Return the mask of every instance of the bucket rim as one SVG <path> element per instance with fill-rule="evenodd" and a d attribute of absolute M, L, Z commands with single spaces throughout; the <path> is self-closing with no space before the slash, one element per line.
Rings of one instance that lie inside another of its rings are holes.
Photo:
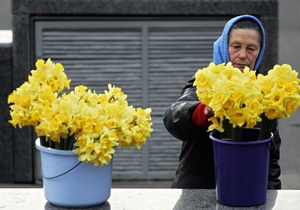
<path fill-rule="evenodd" d="M 75 156 L 74 150 L 60 150 L 47 147 L 41 145 L 40 142 L 40 138 L 37 138 L 35 142 L 35 145 L 38 150 L 46 153 L 60 155 L 71 156 Z"/>
<path fill-rule="evenodd" d="M 212 132 L 211 132 L 209 136 L 212 141 L 225 144 L 234 145 L 253 145 L 267 143 L 271 141 L 273 137 L 273 133 L 271 133 L 271 137 L 267 139 L 254 141 L 250 141 L 236 142 L 231 141 L 227 140 L 217 139 L 219 138 L 214 137 L 215 131 L 214 131 Z"/>

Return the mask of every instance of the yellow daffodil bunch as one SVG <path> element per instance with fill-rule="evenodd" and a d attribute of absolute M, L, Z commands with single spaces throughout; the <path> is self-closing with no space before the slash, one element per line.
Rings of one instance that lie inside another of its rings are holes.
<path fill-rule="evenodd" d="M 263 96 L 262 101 L 265 107 L 264 113 L 268 119 L 281 119 L 286 117 L 290 117 L 291 114 L 296 110 L 299 105 L 300 95 L 299 97 L 300 90 L 298 74 L 290 65 L 286 64 L 281 66 L 276 64 L 273 69 L 270 70 L 266 76 L 258 75 L 258 79 L 260 84 L 261 84 Z"/>
<path fill-rule="evenodd" d="M 108 90 L 101 94 L 93 92 L 85 86 L 81 85 L 76 87 L 69 93 L 64 93 L 60 96 L 58 95 L 65 87 L 69 88 L 70 81 L 67 77 L 61 64 L 54 64 L 49 58 L 45 64 L 43 60 L 38 60 L 36 63 L 37 70 L 32 70 L 28 81 L 15 90 L 8 98 L 11 110 L 10 114 L 12 118 L 9 122 L 16 127 L 29 126 L 34 126 L 35 131 L 40 138 L 42 145 L 53 148 L 64 150 L 73 150 L 79 157 L 79 161 L 92 162 L 97 166 L 109 163 L 115 151 L 115 147 L 120 146 L 127 149 L 134 148 L 140 149 L 146 142 L 152 132 L 151 109 L 134 108 L 127 103 L 127 96 L 118 88 L 109 84 Z"/>
<path fill-rule="evenodd" d="M 280 119 L 287 116 L 289 117 L 297 108 L 300 104 L 299 98 L 300 88 L 299 84 L 298 73 L 286 64 L 281 66 L 277 65 L 265 76 L 260 74 L 257 76 L 255 72 L 246 67 L 243 72 L 236 68 L 230 63 L 216 65 L 211 62 L 207 68 L 200 69 L 196 72 L 194 86 L 196 86 L 196 93 L 200 101 L 204 104 L 212 108 L 215 114 L 207 120 L 212 122 L 207 131 L 217 130 L 223 133 L 226 133 L 225 137 L 229 137 L 234 141 L 240 141 L 240 132 L 242 127 L 249 128 L 253 128 L 257 123 L 262 121 L 262 125 L 260 139 L 270 136 L 271 129 L 275 119 Z"/>
<path fill-rule="evenodd" d="M 274 65 L 273 69 L 269 70 L 267 75 L 265 76 L 259 74 L 257 78 L 262 88 L 262 92 L 261 103 L 264 108 L 264 113 L 262 116 L 262 125 L 265 129 L 261 131 L 261 140 L 270 133 L 275 120 L 277 119 L 281 119 L 286 117 L 290 117 L 293 112 L 297 109 L 300 104 L 300 88 L 299 84 L 300 80 L 298 77 L 298 71 L 293 70 L 291 66 L 287 64 L 280 65 Z"/>
<path fill-rule="evenodd" d="M 43 60 L 38 60 L 36 63 L 36 70 L 32 70 L 27 82 L 24 82 L 20 87 L 13 91 L 13 93 L 9 95 L 8 100 L 11 109 L 10 114 L 12 118 L 9 122 L 16 127 L 17 125 L 21 128 L 23 126 L 36 126 L 42 121 L 43 117 L 42 113 L 45 107 L 49 106 L 53 101 L 55 101 L 58 95 L 65 87 L 70 89 L 70 81 L 67 77 L 65 73 L 62 65 L 58 63 L 56 64 L 52 63 L 49 59 L 45 64 Z"/>
<path fill-rule="evenodd" d="M 261 91 L 258 82 L 257 83 L 255 72 L 248 69 L 245 69 L 244 73 L 238 69 L 233 67 L 231 63 L 216 65 L 211 63 L 208 67 L 197 71 L 194 84 L 197 88 L 196 93 L 201 103 L 211 107 L 214 112 L 214 116 L 208 119 L 214 123 L 209 126 L 209 131 L 216 130 L 223 132 L 222 122 L 227 118 L 234 128 L 238 126 L 240 127 L 245 126 L 250 128 L 254 126 L 257 121 L 261 121 L 260 115 L 263 111 L 259 106 L 259 99 Z"/>

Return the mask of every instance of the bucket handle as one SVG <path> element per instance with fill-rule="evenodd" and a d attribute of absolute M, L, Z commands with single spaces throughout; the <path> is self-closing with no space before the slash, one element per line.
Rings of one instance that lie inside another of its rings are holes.
<path fill-rule="evenodd" d="M 46 177 L 43 173 L 42 171 L 41 173 L 42 177 L 45 179 L 54 179 L 62 176 L 70 172 L 80 165 L 82 162 L 81 160 L 79 163 L 78 163 L 74 166 L 68 170 L 58 175 L 51 177 Z"/>
<path fill-rule="evenodd" d="M 275 149 L 276 148 L 275 137 L 276 133 L 277 135 L 278 130 L 275 131 L 277 132 L 271 133 L 271 139 L 270 144 L 268 144 L 269 151 L 271 151 L 271 147 L 272 145 Z"/>

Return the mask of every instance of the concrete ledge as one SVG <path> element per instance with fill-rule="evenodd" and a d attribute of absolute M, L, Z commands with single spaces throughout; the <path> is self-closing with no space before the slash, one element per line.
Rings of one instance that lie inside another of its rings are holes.
<path fill-rule="evenodd" d="M 117 188 L 112 188 L 110 197 L 105 203 L 99 206 L 85 208 L 83 209 L 90 210 L 100 209 L 104 210 L 119 209 L 143 210 L 158 209 L 171 209 L 175 210 L 188 209 L 217 209 L 224 210 L 263 209 L 299 209 L 300 205 L 299 198 L 300 194 L 300 190 L 267 190 L 267 201 L 259 206 L 247 207 L 234 207 L 221 204 L 216 199 L 216 190 L 200 189 L 133 189 L 125 188 L 121 189 Z M 6 210 L 17 209 L 39 209 L 56 210 L 71 209 L 75 210 L 77 208 L 65 208 L 54 206 L 45 199 L 43 189 L 41 188 L 9 188 L 1 189 L 0 187 L 1 208 Z"/>
<path fill-rule="evenodd" d="M 0 30 L 0 45 L 7 44 L 11 44 L 12 42 L 12 31 L 10 30 Z"/>
<path fill-rule="evenodd" d="M 1 64 L 0 68 L 2 74 L 5 71 L 1 70 L 6 67 L 3 65 L 7 65 L 6 62 L 11 62 L 12 58 L 12 31 L 10 30 L 0 30 L 0 64 Z M 2 77 L 0 80 L 3 80 L 5 83 L 5 81 Z"/>

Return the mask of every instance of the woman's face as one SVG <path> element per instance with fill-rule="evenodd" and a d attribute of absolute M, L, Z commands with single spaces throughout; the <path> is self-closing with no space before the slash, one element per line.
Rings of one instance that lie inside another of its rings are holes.
<path fill-rule="evenodd" d="M 251 29 L 232 29 L 229 36 L 229 47 L 228 51 L 229 51 L 230 60 L 233 66 L 240 69 L 242 72 L 247 65 L 251 70 L 253 70 L 255 63 L 260 51 L 260 38 L 259 34 L 260 33 L 255 30 Z"/>

